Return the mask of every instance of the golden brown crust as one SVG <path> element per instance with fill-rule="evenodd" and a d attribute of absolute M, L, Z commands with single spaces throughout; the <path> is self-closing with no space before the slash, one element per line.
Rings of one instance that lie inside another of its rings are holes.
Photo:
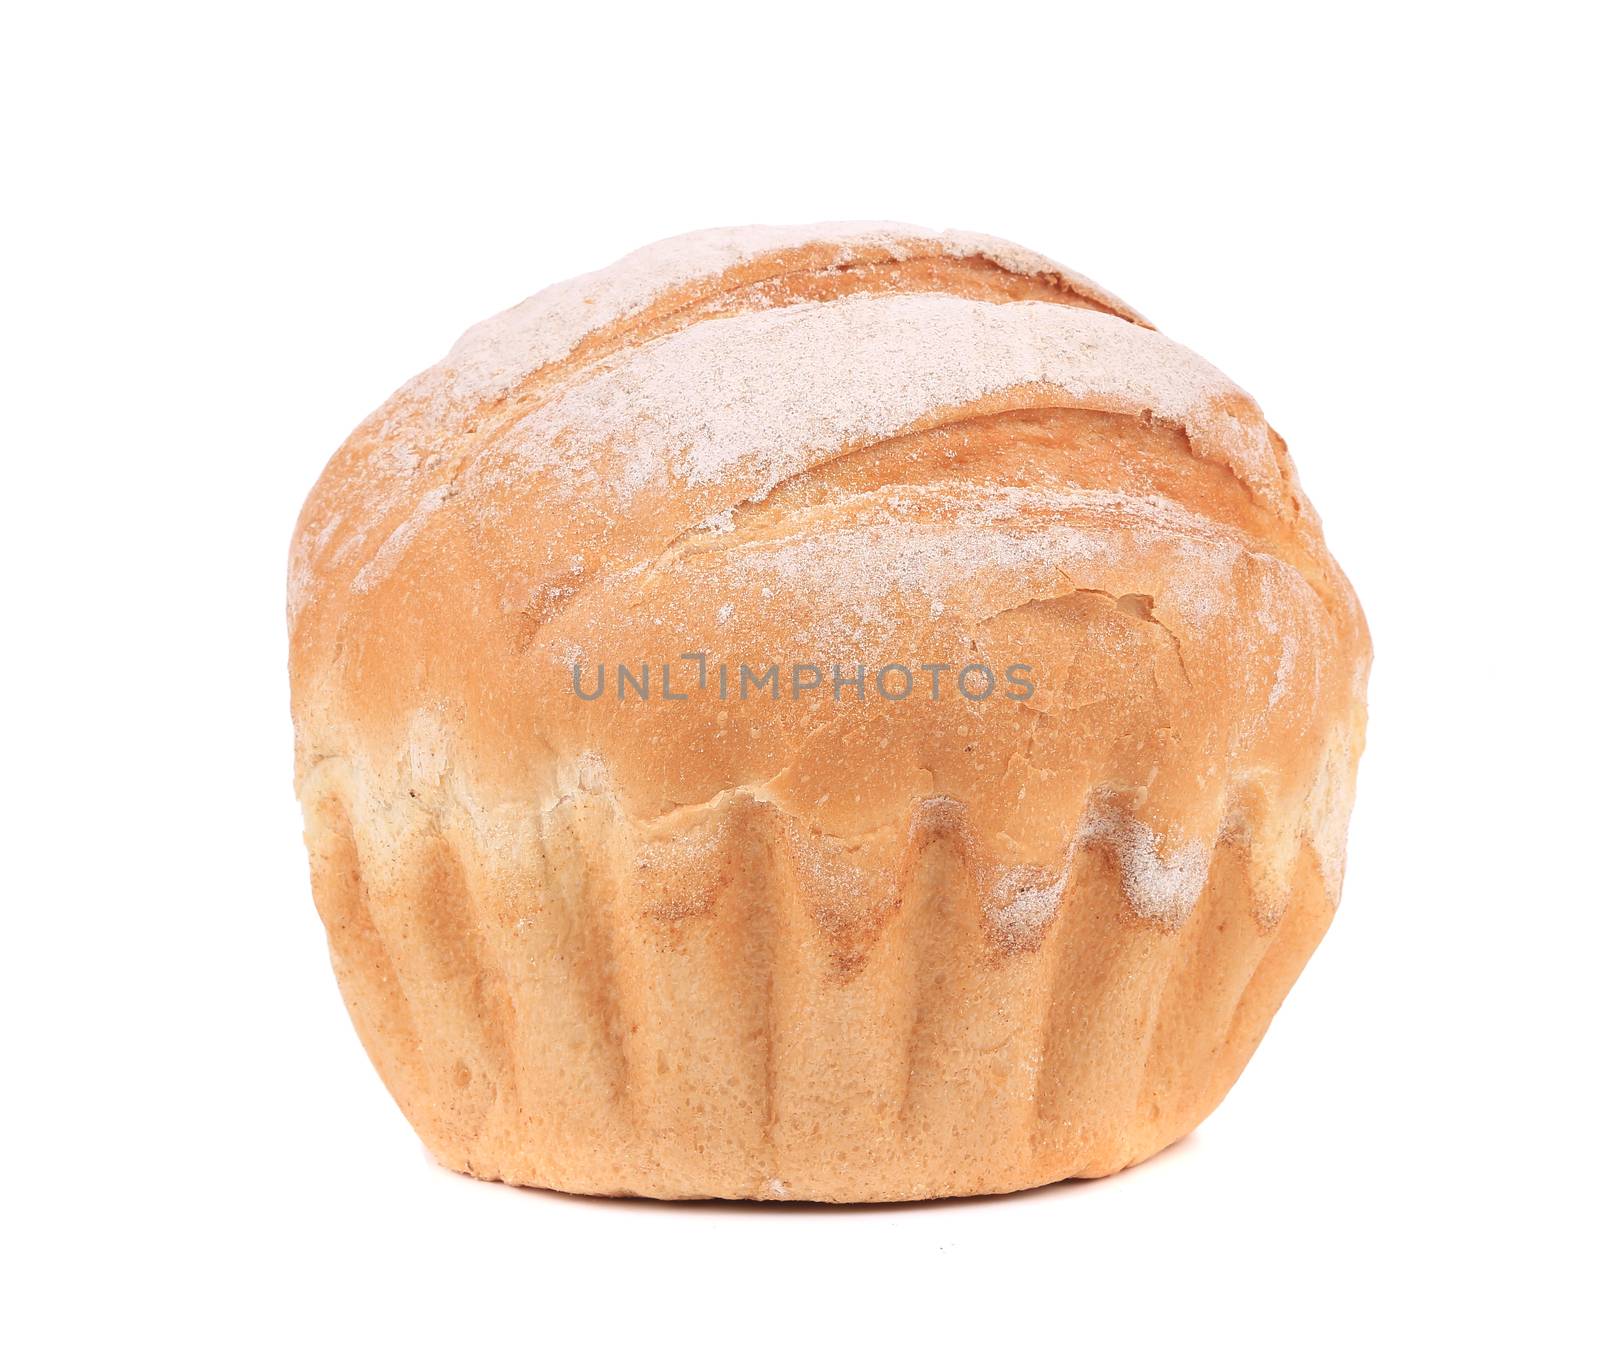
<path fill-rule="evenodd" d="M 1284 448 L 1247 395 L 1086 280 L 1001 242 L 877 226 L 672 241 L 490 321 L 361 426 L 331 464 L 303 510 L 290 566 L 297 769 L 318 898 L 351 1014 L 384 1079 L 440 1160 L 480 1175 L 602 1193 L 876 1199 L 997 1191 L 1119 1169 L 1185 1134 L 1226 1092 L 1327 923 L 1337 898 L 1369 653 L 1360 607 L 1327 551 Z M 968 664 L 1029 665 L 1030 698 L 969 700 L 947 685 Z M 830 693 L 833 664 L 913 682 L 912 698 Z M 741 665 L 782 685 L 737 701 Z M 652 700 L 620 685 L 617 665 L 653 676 Z M 790 689 L 810 663 L 825 675 L 817 690 Z M 661 699 L 664 668 L 686 699 Z M 945 698 L 925 695 L 939 663 Z"/>

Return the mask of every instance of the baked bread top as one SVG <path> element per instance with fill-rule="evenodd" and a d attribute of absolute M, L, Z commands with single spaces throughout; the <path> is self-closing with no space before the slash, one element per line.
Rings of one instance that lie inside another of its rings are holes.
<path fill-rule="evenodd" d="M 476 328 L 360 426 L 328 466 L 302 512 L 291 552 L 289 609 L 298 775 L 329 756 L 355 759 L 369 787 L 469 814 L 490 832 L 498 805 L 550 805 L 579 792 L 608 796 L 631 825 L 641 866 L 664 853 L 681 888 L 740 798 L 782 815 L 796 864 L 839 900 L 826 922 L 845 952 L 869 934 L 911 840 L 930 822 L 953 823 L 990 891 L 994 937 L 1027 948 L 1050 918 L 1076 848 L 1095 841 L 1117 855 L 1132 910 L 1164 927 L 1187 916 L 1219 838 L 1246 842 L 1266 897 L 1309 843 L 1336 897 L 1370 654 L 1364 622 L 1279 439 L 1248 395 L 1097 285 L 1033 253 L 987 237 L 879 223 L 703 232 L 645 248 L 608 269 L 555 286 Z M 778 668 L 777 692 L 721 697 L 717 674 Z M 971 663 L 1001 680 L 985 700 L 948 685 Z M 654 679 L 649 700 L 617 681 L 618 664 Z M 1002 675 L 1022 664 L 1032 692 L 1018 700 Z M 798 665 L 821 669 L 820 687 L 797 689 Z M 834 691 L 833 664 L 866 684 Z M 662 699 L 662 665 L 685 700 Z"/>

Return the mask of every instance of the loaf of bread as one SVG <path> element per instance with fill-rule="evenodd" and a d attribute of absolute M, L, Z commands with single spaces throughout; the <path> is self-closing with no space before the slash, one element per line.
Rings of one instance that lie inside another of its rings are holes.
<path fill-rule="evenodd" d="M 1226 1094 L 1330 920 L 1339 894 L 1370 654 L 1364 621 L 1279 438 L 1250 397 L 1107 291 L 1040 256 L 992 238 L 880 224 L 709 231 L 660 243 L 538 295 L 475 328 L 354 432 L 310 494 L 293 541 L 288 590 L 296 769 L 317 902 L 353 1023 L 385 1083 L 438 1160 L 475 1176 L 596 1194 L 861 1201 L 997 1192 L 1121 1170 L 1190 1132 Z"/>

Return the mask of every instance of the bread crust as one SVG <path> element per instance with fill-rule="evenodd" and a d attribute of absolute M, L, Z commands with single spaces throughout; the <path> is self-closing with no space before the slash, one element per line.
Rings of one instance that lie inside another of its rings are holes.
<path fill-rule="evenodd" d="M 317 898 L 345 1000 L 378 1071 L 431 1150 L 449 1166 L 490 1178 L 599 1194 L 874 1200 L 995 1192 L 1119 1170 L 1182 1137 L 1222 1099 L 1329 921 L 1338 897 L 1370 652 L 1359 604 L 1328 552 L 1283 444 L 1246 394 L 1089 280 L 1002 241 L 875 224 L 711 232 L 654 247 L 488 321 L 361 425 L 329 465 L 303 510 L 291 554 L 289 611 L 298 779 Z M 997 689 L 980 701 L 949 685 L 970 665 L 994 674 Z M 772 667 L 776 683 L 737 693 Z"/>

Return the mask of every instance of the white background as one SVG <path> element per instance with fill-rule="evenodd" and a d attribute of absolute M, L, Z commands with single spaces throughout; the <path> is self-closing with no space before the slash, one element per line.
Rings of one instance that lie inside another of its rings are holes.
<path fill-rule="evenodd" d="M 784 1347 L 1273 1348 L 1522 1343 L 1561 1350 L 1593 1342 L 1595 862 L 1592 605 L 1596 441 L 1593 38 L 1555 6 L 1184 8 L 804 5 L 700 10 L 397 8 L 36 8 L 7 20 L 4 47 L 7 718 L 3 1123 L 9 1348 L 245 1348 L 295 1341 L 357 1349 Z M 660 236 L 709 225 L 867 217 L 974 228 L 1023 241 L 1104 282 L 1255 393 L 1286 438 L 1371 620 L 1377 657 L 1343 910 L 1257 1057 L 1224 1106 L 1188 1141 L 1126 1176 L 998 1200 L 857 1209 L 584 1201 L 456 1179 L 430 1162 L 372 1073 L 341 1008 L 309 893 L 292 786 L 282 601 L 286 543 L 303 494 L 354 423 L 482 316 Z"/>

